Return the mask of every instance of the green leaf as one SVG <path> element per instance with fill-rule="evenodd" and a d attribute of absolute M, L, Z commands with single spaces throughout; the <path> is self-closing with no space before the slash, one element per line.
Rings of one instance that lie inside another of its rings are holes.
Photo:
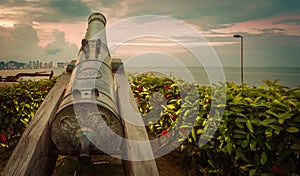
<path fill-rule="evenodd" d="M 265 131 L 266 138 L 267 137 L 272 137 L 273 131 L 273 129 L 269 128 L 268 127 Z"/>
<path fill-rule="evenodd" d="M 247 132 L 241 129 L 236 129 L 235 128 L 234 133 L 243 134 L 249 134 Z"/>
<path fill-rule="evenodd" d="M 286 119 L 278 119 L 278 123 L 281 124 L 283 124 L 285 120 Z"/>
<path fill-rule="evenodd" d="M 248 120 L 246 121 L 246 125 L 250 132 L 254 133 L 253 127 L 251 122 L 252 121 Z"/>
<path fill-rule="evenodd" d="M 263 126 L 267 126 L 271 123 L 277 122 L 277 120 L 273 118 L 269 118 L 271 119 L 266 119 L 260 122 Z"/>
<path fill-rule="evenodd" d="M 250 142 L 250 146 L 249 144 L 251 150 L 253 150 L 253 149 L 256 145 L 257 141 L 255 140 L 251 140 Z"/>
<path fill-rule="evenodd" d="M 197 142 L 197 139 L 195 129 L 193 128 L 191 132 L 193 140 L 195 141 L 193 142 Z"/>
<path fill-rule="evenodd" d="M 176 108 L 173 104 L 169 104 L 168 103 L 167 108 L 171 109 L 175 109 Z"/>
<path fill-rule="evenodd" d="M 13 100 L 14 105 L 18 105 L 18 101 L 14 99 Z"/>
<path fill-rule="evenodd" d="M 244 129 L 244 124 L 240 122 L 235 122 L 236 126 L 242 129 Z"/>
<path fill-rule="evenodd" d="M 245 109 L 239 106 L 231 106 L 230 109 L 236 112 L 243 112 L 244 110 Z"/>
<path fill-rule="evenodd" d="M 239 150 L 236 150 L 236 153 L 238 157 L 247 162 L 249 162 L 248 158 Z"/>
<path fill-rule="evenodd" d="M 233 133 L 232 138 L 238 139 L 242 139 L 246 137 L 244 134 L 234 134 Z"/>
<path fill-rule="evenodd" d="M 235 122 L 246 122 L 246 119 L 242 118 L 239 118 L 239 117 L 235 119 Z"/>
<path fill-rule="evenodd" d="M 18 113 L 19 110 L 19 106 L 17 105 L 16 104 L 15 108 Z"/>
<path fill-rule="evenodd" d="M 233 146 L 231 142 L 230 142 L 226 145 L 227 151 L 231 156 L 231 154 Z"/>
<path fill-rule="evenodd" d="M 270 110 L 265 111 L 269 114 L 270 114 L 278 118 L 279 118 L 277 113 L 274 112 Z"/>
<path fill-rule="evenodd" d="M 300 116 L 296 117 L 294 119 L 295 122 L 300 122 Z"/>
<path fill-rule="evenodd" d="M 30 108 L 32 107 L 28 104 L 25 104 L 25 107 Z"/>
<path fill-rule="evenodd" d="M 266 142 L 265 141 L 265 145 L 268 150 L 271 150 L 272 149 L 270 145 Z"/>
<path fill-rule="evenodd" d="M 273 102 L 277 105 L 282 106 L 280 107 L 286 108 L 288 106 L 284 104 L 279 101 L 280 100 L 275 99 Z"/>
<path fill-rule="evenodd" d="M 245 141 L 244 139 L 241 146 L 243 147 L 241 148 L 246 148 L 247 147 L 249 143 L 249 139 L 245 139 Z"/>
<path fill-rule="evenodd" d="M 282 113 L 278 115 L 278 118 L 283 119 L 287 119 L 291 118 L 294 114 L 295 113 L 286 112 L 288 113 Z"/>
<path fill-rule="evenodd" d="M 256 172 L 256 169 L 253 169 L 249 171 L 249 176 L 254 176 Z"/>
<path fill-rule="evenodd" d="M 215 169 L 217 167 L 215 167 L 213 162 L 210 158 L 208 161 L 209 165 L 213 167 Z"/>
<path fill-rule="evenodd" d="M 295 127 L 290 127 L 286 128 L 286 131 L 290 133 L 294 133 L 299 132 L 299 129 Z"/>
<path fill-rule="evenodd" d="M 260 120 L 256 119 L 252 119 L 250 120 L 252 124 L 257 126 L 261 126 Z"/>
<path fill-rule="evenodd" d="M 281 126 L 277 125 L 273 124 L 275 125 L 269 125 L 270 128 L 271 126 L 271 128 L 276 130 L 279 131 L 283 130 L 283 128 Z"/>
<path fill-rule="evenodd" d="M 264 165 L 267 161 L 267 155 L 265 151 L 263 151 L 261 155 L 260 160 L 261 164 Z"/>
<path fill-rule="evenodd" d="M 241 166 L 239 167 L 243 170 L 248 171 L 249 169 L 249 167 L 253 167 L 253 165 L 251 164 L 246 164 L 248 165 Z"/>
<path fill-rule="evenodd" d="M 290 146 L 290 149 L 295 150 L 300 150 L 300 144 L 294 144 Z"/>
<path fill-rule="evenodd" d="M 286 123 L 290 126 L 296 127 L 300 128 L 300 123 L 298 122 L 293 121 L 291 120 L 287 120 Z"/>
<path fill-rule="evenodd" d="M 297 107 L 297 104 L 291 100 L 288 100 L 289 104 L 294 105 L 292 106 Z"/>

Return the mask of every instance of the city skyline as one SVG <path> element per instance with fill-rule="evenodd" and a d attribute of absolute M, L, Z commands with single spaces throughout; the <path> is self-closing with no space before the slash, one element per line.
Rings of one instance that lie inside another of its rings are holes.
<path fill-rule="evenodd" d="M 3 61 L 0 60 L 0 70 L 8 70 L 25 69 L 40 69 L 57 68 L 63 68 L 67 66 L 71 62 L 59 62 L 55 63 L 52 61 L 48 62 L 44 62 L 40 60 L 36 59 L 38 60 L 29 60 L 26 62 L 18 62 L 20 61 L 11 60 L 7 62 Z"/>

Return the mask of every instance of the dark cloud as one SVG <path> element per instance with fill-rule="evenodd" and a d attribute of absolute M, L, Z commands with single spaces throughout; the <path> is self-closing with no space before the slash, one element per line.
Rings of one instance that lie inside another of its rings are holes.
<path fill-rule="evenodd" d="M 209 29 L 218 25 L 219 24 L 223 24 L 236 23 L 245 21 L 265 18 L 280 14 L 291 13 L 300 13 L 300 1 L 293 1 L 277 0 L 271 1 L 267 0 L 255 1 L 227 1 L 213 0 L 209 1 L 201 0 L 191 0 L 187 1 L 171 0 L 165 1 L 144 1 L 140 3 L 132 4 L 130 9 L 126 16 L 127 17 L 142 15 L 167 15 L 183 20 L 193 20 L 194 23 L 201 26 L 202 28 Z"/>
<path fill-rule="evenodd" d="M 85 17 L 89 15 L 90 13 L 91 12 L 89 7 L 83 2 L 79 0 L 54 0 L 49 3 L 49 6 L 53 8 L 55 12 L 57 12 L 61 14 L 61 15 L 65 15 L 69 17 L 79 17 L 83 16 Z"/>
<path fill-rule="evenodd" d="M 32 22 L 32 21 L 47 22 L 74 22 L 85 19 L 91 12 L 91 11 L 87 4 L 79 0 L 39 0 L 40 1 L 30 0 L 26 1 L 6 1 L 0 4 L 0 9 L 7 9 L 4 11 L 12 11 L 10 12 L 6 12 L 4 18 L 9 19 L 7 18 L 15 19 Z M 0 14 L 0 18 L 3 16 Z"/>

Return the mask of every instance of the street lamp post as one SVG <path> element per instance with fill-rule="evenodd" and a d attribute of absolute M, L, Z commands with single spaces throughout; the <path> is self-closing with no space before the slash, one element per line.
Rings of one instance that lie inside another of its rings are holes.
<path fill-rule="evenodd" d="M 233 35 L 234 38 L 240 38 L 241 40 L 241 83 L 243 86 L 243 36 L 238 34 Z"/>

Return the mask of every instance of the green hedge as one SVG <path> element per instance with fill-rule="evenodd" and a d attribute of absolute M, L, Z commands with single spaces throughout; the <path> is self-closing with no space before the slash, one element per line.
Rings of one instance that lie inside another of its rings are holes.
<path fill-rule="evenodd" d="M 239 86 L 234 83 L 226 83 L 225 85 L 203 86 L 196 86 L 179 80 L 166 78 L 143 74 L 137 76 L 131 75 L 130 79 L 133 92 L 136 100 L 138 101 L 140 112 L 144 114 L 145 123 L 148 123 L 148 129 L 151 134 L 157 137 L 163 136 L 177 139 L 180 144 L 180 150 L 189 157 L 188 161 L 191 168 L 190 175 L 205 175 L 209 174 L 216 175 L 300 175 L 300 160 L 299 156 L 300 152 L 300 88 L 292 89 L 276 84 L 276 82 L 267 81 L 259 87 L 248 87 L 247 85 Z M 190 96 L 189 92 L 197 90 L 199 97 Z M 196 123 L 192 125 L 190 117 L 196 117 Z M 216 107 L 210 112 L 211 107 L 214 102 Z M 206 140 L 201 146 L 201 140 L 206 138 L 211 140 Z M 226 104 L 219 103 L 224 101 L 224 96 L 226 100 Z M 171 131 L 172 127 L 180 130 Z M 221 114 L 225 107 L 223 117 Z M 200 108 L 195 107 L 200 104 Z"/>
<path fill-rule="evenodd" d="M 201 86 L 190 84 L 178 79 L 172 78 L 159 77 L 149 74 L 136 75 L 129 75 L 133 94 L 138 103 L 140 112 L 143 114 L 143 118 L 148 125 L 147 128 L 150 134 L 155 137 L 162 137 L 168 141 L 168 139 L 176 139 L 179 145 L 178 149 L 186 156 L 186 163 L 191 169 L 189 175 L 300 175 L 299 165 L 300 143 L 300 88 L 292 89 L 278 85 L 276 82 L 266 81 L 264 85 L 257 87 L 240 86 L 233 83 L 226 83 L 225 85 Z M 55 82 L 56 78 L 49 80 L 42 80 L 38 82 L 22 81 L 18 84 L 0 87 L 1 99 L 0 104 L 0 153 L 3 162 L 4 152 L 12 151 L 21 135 L 36 111 Z M 211 105 L 215 107 L 212 111 Z M 206 141 L 202 139 L 211 139 Z"/>
<path fill-rule="evenodd" d="M 48 79 L 37 81 L 20 81 L 15 84 L 4 85 L 0 87 L 0 150 L 0 160 L 5 161 L 9 158 L 10 154 L 17 144 L 20 137 L 34 115 L 40 105 L 41 104 L 51 88 L 53 87 L 58 77 L 53 77 L 52 79 Z"/>

